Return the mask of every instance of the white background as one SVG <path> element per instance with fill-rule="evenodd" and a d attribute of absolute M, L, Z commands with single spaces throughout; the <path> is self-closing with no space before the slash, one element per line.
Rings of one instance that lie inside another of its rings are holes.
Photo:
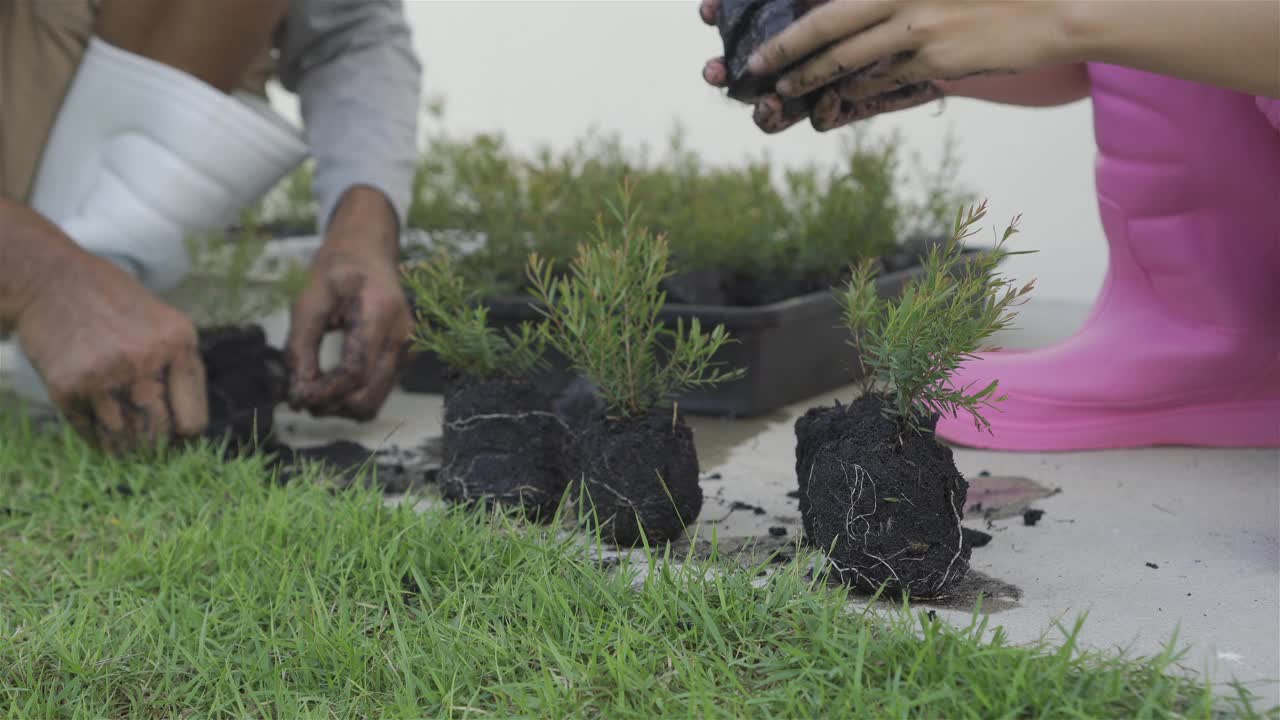
<path fill-rule="evenodd" d="M 501 130 L 519 150 L 545 143 L 563 148 L 590 128 L 620 133 L 628 145 L 645 143 L 660 150 L 676 120 L 683 125 L 689 145 L 713 163 L 732 164 L 765 151 L 778 164 L 826 162 L 839 140 L 801 125 L 773 138 L 760 133 L 750 121 L 750 109 L 728 100 L 699 79 L 704 60 L 719 53 L 719 35 L 699 20 L 696 1 L 629 0 L 625 2 L 532 0 L 503 2 L 407 0 L 406 9 L 424 67 L 424 97 L 443 95 L 446 101 L 445 129 L 454 134 Z M 1024 216 L 1020 246 L 1040 252 L 1010 261 L 1010 272 L 1021 279 L 1038 278 L 1037 298 L 1090 302 L 1098 290 L 1105 267 L 1105 245 L 1094 197 L 1093 175 L 1094 143 L 1088 101 L 1053 109 L 1018 109 L 959 98 L 876 119 L 874 131 L 900 130 L 910 151 L 935 155 L 949 130 L 958 142 L 962 183 L 990 200 L 990 221 L 1002 223 L 1018 212 Z M 297 117 L 291 98 L 278 97 L 281 108 Z"/>

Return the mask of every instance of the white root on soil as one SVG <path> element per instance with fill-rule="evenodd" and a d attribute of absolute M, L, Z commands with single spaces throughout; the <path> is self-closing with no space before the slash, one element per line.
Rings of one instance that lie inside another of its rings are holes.
<path fill-rule="evenodd" d="M 563 427 L 567 427 L 561 418 L 554 413 L 546 411 L 528 411 L 520 413 L 495 413 L 474 415 L 469 417 L 445 423 L 445 427 L 460 432 L 466 431 L 476 424 L 501 420 L 519 421 L 527 418 L 536 417 L 553 419 Z"/>
<path fill-rule="evenodd" d="M 953 513 L 958 541 L 956 550 L 940 578 L 934 581 L 938 574 L 934 572 L 904 585 L 900 576 L 891 562 L 911 548 L 905 547 L 886 558 L 867 551 L 871 526 L 869 518 L 875 515 L 878 508 L 878 499 L 875 482 L 867 470 L 857 463 L 852 465 L 853 473 L 850 477 L 850 466 L 836 456 L 835 461 L 841 468 L 849 487 L 849 510 L 845 518 L 843 535 L 851 542 L 857 537 L 861 536 L 861 545 L 857 549 L 859 553 L 887 569 L 896 585 L 908 591 L 922 591 L 921 597 L 937 598 L 951 576 L 952 569 L 963 554 L 963 534 L 961 530 L 961 515 L 956 507 L 954 492 L 948 488 L 948 501 Z M 856 567 L 847 567 L 832 558 L 827 558 L 841 578 L 848 582 L 856 583 L 865 578 L 872 584 L 877 584 Z M 873 503 L 869 511 L 854 516 L 857 505 L 869 485 L 871 490 Z M 811 494 L 813 476 L 818 463 L 816 457 L 810 468 L 810 475 L 806 490 L 811 509 L 815 505 Z"/>

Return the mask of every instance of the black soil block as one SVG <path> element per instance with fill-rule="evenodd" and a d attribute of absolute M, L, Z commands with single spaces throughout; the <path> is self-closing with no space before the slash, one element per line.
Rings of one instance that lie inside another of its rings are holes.
<path fill-rule="evenodd" d="M 231 448 L 253 448 L 272 432 L 274 410 L 287 396 L 288 378 L 282 352 L 267 343 L 265 332 L 259 325 L 238 327 L 216 327 L 201 329 L 198 333 L 198 346 L 206 372 L 209 418 L 206 436 L 218 440 L 228 437 Z"/>
<path fill-rule="evenodd" d="M 897 423 L 883 416 L 884 398 L 870 394 L 847 406 L 813 408 L 796 422 L 799 501 L 805 533 L 810 542 L 825 551 L 838 578 L 864 591 L 873 592 L 884 586 L 890 592 L 904 592 L 916 598 L 940 597 L 967 574 L 971 547 L 963 539 L 961 521 L 968 485 L 955 466 L 951 450 L 937 442 L 932 431 L 899 433 Z"/>
<path fill-rule="evenodd" d="M 530 517 L 549 517 L 553 515 L 566 489 L 568 476 L 561 458 L 566 438 L 565 424 L 551 409 L 550 398 L 530 382 L 510 379 L 476 380 L 454 379 L 446 390 L 442 466 L 437 477 L 443 496 L 449 501 L 523 508 Z"/>
<path fill-rule="evenodd" d="M 747 69 L 747 62 L 754 51 L 816 5 L 821 4 L 822 0 L 722 0 L 717 21 L 724 47 L 724 56 L 729 79 L 728 92 L 729 97 L 749 104 L 773 91 L 778 76 L 756 76 Z M 784 107 L 786 115 L 805 115 L 819 96 L 816 92 L 807 96 L 788 100 Z"/>
<path fill-rule="evenodd" d="M 699 484 L 699 465 L 691 431 L 682 418 L 674 421 L 670 414 L 655 414 L 631 419 L 598 419 L 573 437 L 570 449 L 571 461 L 574 465 L 575 495 L 584 517 L 599 522 L 605 539 L 624 546 L 634 546 L 644 539 L 651 543 L 673 540 L 694 523 L 702 507 L 702 493 Z"/>

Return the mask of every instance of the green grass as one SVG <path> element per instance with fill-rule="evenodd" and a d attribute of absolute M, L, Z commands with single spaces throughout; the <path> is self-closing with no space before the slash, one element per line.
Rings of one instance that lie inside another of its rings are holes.
<path fill-rule="evenodd" d="M 147 462 L 105 460 L 65 434 L 40 433 L 12 420 L 0 422 L 0 608 L 0 717 L 639 717 L 1210 717 L 1224 710 L 1252 715 L 1245 701 L 1215 698 L 1208 687 L 1172 675 L 1173 653 L 1139 660 L 1080 653 L 1073 632 L 1057 647 L 1012 647 L 981 623 L 959 630 L 915 612 L 864 613 L 840 592 L 805 576 L 800 563 L 785 567 L 756 588 L 754 570 L 707 574 L 705 564 L 665 565 L 634 590 L 628 572 L 604 570 L 580 550 L 582 539 L 473 513 L 385 508 L 376 494 L 360 488 L 334 493 L 311 483 L 281 488 L 265 482 L 259 461 L 218 462 L 206 447 Z"/>

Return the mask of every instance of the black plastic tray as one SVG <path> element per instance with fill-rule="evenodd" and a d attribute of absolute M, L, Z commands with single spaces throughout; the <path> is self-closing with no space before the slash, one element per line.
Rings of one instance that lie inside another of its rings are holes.
<path fill-rule="evenodd" d="M 676 399 L 681 410 L 691 415 L 742 417 L 757 416 L 854 382 L 861 376 L 849 341 L 850 332 L 842 325 L 840 307 L 831 290 L 823 290 L 770 304 L 750 307 L 668 304 L 659 317 L 669 323 L 696 318 L 707 329 L 722 323 L 736 341 L 723 347 L 715 359 L 729 367 L 746 369 L 745 377 L 713 388 L 686 393 Z M 417 393 L 442 393 L 446 369 L 433 353 L 414 354 L 400 375 L 400 385 L 405 391 Z M 488 301 L 490 322 L 499 329 L 540 318 L 529 297 L 508 297 Z M 923 273 L 919 265 L 881 275 L 877 281 L 877 292 L 883 297 L 897 297 L 907 282 Z M 563 357 L 550 357 L 551 371 L 542 381 L 551 388 L 562 387 L 572 376 Z"/>

